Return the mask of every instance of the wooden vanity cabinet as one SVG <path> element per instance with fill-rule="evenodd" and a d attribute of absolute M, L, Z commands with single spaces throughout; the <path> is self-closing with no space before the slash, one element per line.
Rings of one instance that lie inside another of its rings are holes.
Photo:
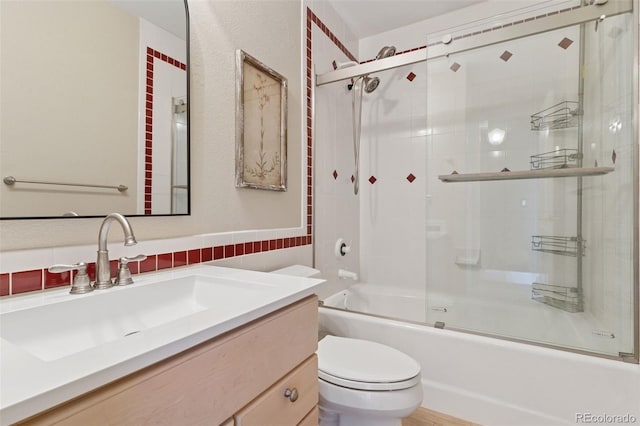
<path fill-rule="evenodd" d="M 26 425 L 176 425 L 296 426 L 318 425 L 317 357 L 317 297 L 311 296 L 183 352 L 21 422 Z"/>

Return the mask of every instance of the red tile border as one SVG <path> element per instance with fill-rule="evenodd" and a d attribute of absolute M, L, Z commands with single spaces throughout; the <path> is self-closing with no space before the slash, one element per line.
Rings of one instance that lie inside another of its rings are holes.
<path fill-rule="evenodd" d="M 42 290 L 43 284 L 43 270 L 39 269 L 37 270 L 33 270 L 13 273 L 11 279 L 11 290 L 12 294 L 16 294 L 40 290 Z"/>
<path fill-rule="evenodd" d="M 152 178 L 151 172 L 152 170 L 152 157 L 151 152 L 153 140 L 152 134 L 153 128 L 153 113 L 154 63 L 155 59 L 163 61 L 179 69 L 186 70 L 186 65 L 175 59 L 152 48 L 147 45 L 146 76 L 146 97 L 145 122 L 146 124 L 145 143 L 148 150 L 145 157 L 145 172 L 149 172 L 147 177 L 150 181 Z M 144 196 L 145 194 L 145 202 L 144 215 L 151 215 L 153 211 L 152 204 L 152 196 L 151 183 L 147 184 L 145 181 Z"/>
<path fill-rule="evenodd" d="M 174 260 L 173 261 L 174 267 L 184 266 L 187 265 L 187 251 L 180 251 L 178 252 L 174 252 L 173 255 Z"/>
<path fill-rule="evenodd" d="M 187 261 L 189 265 L 194 264 L 201 263 L 201 250 L 199 249 L 192 249 L 194 250 L 189 250 L 187 253 Z"/>
<path fill-rule="evenodd" d="M 139 272 L 141 273 L 148 272 L 152 272 L 156 271 L 157 266 L 156 265 L 157 258 L 156 254 L 151 256 L 147 256 L 147 259 L 144 260 L 139 263 Z"/>
<path fill-rule="evenodd" d="M 159 254 L 157 257 L 157 269 L 159 270 L 164 269 L 168 269 L 173 268 L 173 253 L 165 253 L 163 254 Z"/>
<path fill-rule="evenodd" d="M 52 273 L 47 270 L 44 270 L 44 288 L 46 289 L 59 287 L 66 286 L 71 284 L 71 272 L 69 271 L 61 273 Z"/>
<path fill-rule="evenodd" d="M 224 257 L 224 248 L 221 246 L 215 246 L 213 250 L 213 259 L 216 260 L 223 259 Z"/>
<path fill-rule="evenodd" d="M 4 274 L 0 274 L 0 296 L 5 296 L 10 294 L 10 274 L 8 273 L 2 273 Z"/>
<path fill-rule="evenodd" d="M 211 247 L 206 247 L 208 248 L 203 248 L 201 252 L 201 258 L 202 262 L 208 262 L 213 260 L 213 248 Z"/>

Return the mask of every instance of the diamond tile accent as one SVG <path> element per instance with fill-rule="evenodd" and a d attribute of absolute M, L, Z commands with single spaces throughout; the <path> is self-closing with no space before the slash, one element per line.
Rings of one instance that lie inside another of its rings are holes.
<path fill-rule="evenodd" d="M 351 174 L 351 179 L 350 177 L 352 184 L 355 180 L 355 177 L 352 175 Z"/>
<path fill-rule="evenodd" d="M 411 172 L 406 178 L 409 182 L 410 183 L 412 183 L 416 178 Z"/>
<path fill-rule="evenodd" d="M 407 76 L 406 78 L 410 81 L 412 81 L 416 78 L 416 74 L 412 72 L 410 72 Z"/>
<path fill-rule="evenodd" d="M 615 164 L 617 156 L 616 152 L 614 151 L 616 150 L 613 150 L 611 158 L 613 163 L 614 164 Z"/>
<path fill-rule="evenodd" d="M 450 69 L 454 72 L 457 72 L 461 67 L 461 65 L 459 63 L 455 62 L 451 65 Z"/>
<path fill-rule="evenodd" d="M 332 175 L 334 178 L 334 180 L 337 179 L 338 175 L 337 171 L 335 169 L 332 174 Z"/>
<path fill-rule="evenodd" d="M 332 61 L 332 66 L 335 71 L 337 68 L 337 64 L 335 60 Z"/>
<path fill-rule="evenodd" d="M 500 57 L 503 61 L 507 62 L 513 55 L 512 53 L 507 50 L 505 50 Z"/>
<path fill-rule="evenodd" d="M 566 37 L 565 36 L 557 45 L 566 50 L 573 42 L 574 41 L 570 39 Z"/>
<path fill-rule="evenodd" d="M 374 177 L 376 176 L 372 176 L 367 180 L 372 184 L 373 184 L 378 180 Z"/>

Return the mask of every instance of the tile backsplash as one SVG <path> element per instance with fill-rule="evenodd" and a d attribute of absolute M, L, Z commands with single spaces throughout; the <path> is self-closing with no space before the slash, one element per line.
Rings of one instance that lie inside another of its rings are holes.
<path fill-rule="evenodd" d="M 132 274 L 137 274 L 207 262 L 216 261 L 310 245 L 313 241 L 310 234 L 302 235 L 302 228 L 253 231 L 199 235 L 195 236 L 141 242 L 133 247 L 125 247 L 118 243 L 112 243 L 109 247 L 110 251 L 112 276 L 116 274 L 117 266 L 117 258 L 125 255 L 130 256 L 142 253 L 148 257 L 142 261 L 129 263 Z M 70 272 L 50 273 L 47 268 L 54 264 L 71 264 L 83 261 L 88 264 L 88 270 L 91 280 L 95 280 L 95 245 L 13 251 L 0 253 L 0 297 L 50 289 L 70 285 L 73 277 Z"/>

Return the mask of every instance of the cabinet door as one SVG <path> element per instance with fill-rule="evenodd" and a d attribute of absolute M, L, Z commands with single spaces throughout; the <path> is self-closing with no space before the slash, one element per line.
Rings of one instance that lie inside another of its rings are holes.
<path fill-rule="evenodd" d="M 308 359 L 242 410 L 235 416 L 236 426 L 273 426 L 296 425 L 318 404 L 317 359 L 315 354 Z"/>

